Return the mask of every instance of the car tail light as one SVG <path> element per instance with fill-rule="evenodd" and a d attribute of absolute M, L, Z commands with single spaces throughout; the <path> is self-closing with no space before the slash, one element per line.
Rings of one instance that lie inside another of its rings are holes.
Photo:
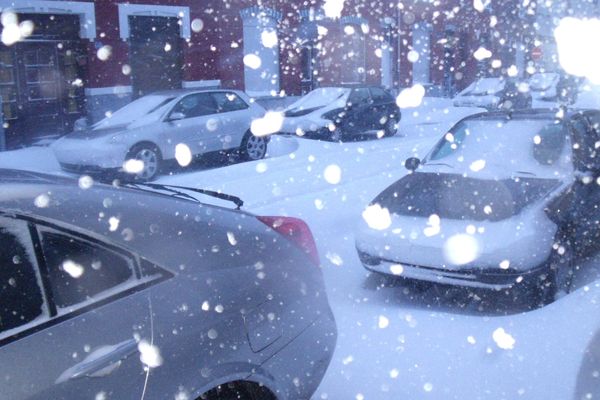
<path fill-rule="evenodd" d="M 306 223 L 300 219 L 291 217 L 271 216 L 259 216 L 258 219 L 262 222 L 267 225 L 299 247 L 317 267 L 320 263 L 317 247 L 310 229 Z"/>

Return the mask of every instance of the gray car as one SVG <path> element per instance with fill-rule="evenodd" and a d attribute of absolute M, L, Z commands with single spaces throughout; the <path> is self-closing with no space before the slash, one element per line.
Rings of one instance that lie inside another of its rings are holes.
<path fill-rule="evenodd" d="M 168 160 L 176 160 L 181 166 L 187 166 L 193 157 L 220 152 L 237 152 L 244 160 L 260 160 L 266 155 L 268 137 L 254 135 L 250 130 L 252 122 L 264 116 L 265 110 L 241 91 L 222 89 L 187 90 L 181 89 L 154 93 L 140 98 L 113 113 L 89 128 L 66 135 L 52 144 L 55 155 L 64 170 L 77 173 L 117 172 L 123 170 L 140 180 L 147 181 L 153 180 L 161 171 Z"/>
<path fill-rule="evenodd" d="M 0 170 L 0 377 L 0 398 L 16 399 L 308 399 L 317 388 L 330 361 L 336 342 L 336 327 L 326 295 L 316 249 L 310 230 L 301 220 L 284 217 L 261 217 L 229 207 L 229 202 L 241 207 L 240 199 L 218 193 L 160 185 L 107 186 L 85 179 L 77 180 L 14 170 Z M 203 196 L 223 206 L 198 201 Z"/>

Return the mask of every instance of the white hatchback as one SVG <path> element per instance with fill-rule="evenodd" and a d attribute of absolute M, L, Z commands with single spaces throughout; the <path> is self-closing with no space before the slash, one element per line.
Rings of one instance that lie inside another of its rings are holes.
<path fill-rule="evenodd" d="M 251 122 L 265 115 L 265 110 L 240 91 L 220 89 L 205 90 L 178 90 L 154 93 L 135 100 L 94 125 L 90 129 L 73 132 L 56 141 L 52 146 L 55 154 L 63 169 L 70 172 L 85 173 L 124 171 L 133 175 L 137 180 L 153 180 L 161 170 L 164 161 L 175 159 L 182 165 L 188 164 L 193 156 L 216 152 L 235 151 L 245 160 L 255 160 L 263 158 L 266 154 L 268 138 L 253 135 L 250 131 Z"/>

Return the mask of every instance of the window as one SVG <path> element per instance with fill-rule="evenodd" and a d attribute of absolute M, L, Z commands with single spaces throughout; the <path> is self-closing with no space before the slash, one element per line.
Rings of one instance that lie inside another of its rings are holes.
<path fill-rule="evenodd" d="M 116 288 L 125 288 L 126 284 L 135 279 L 132 260 L 125 256 L 100 245 L 79 239 L 56 231 L 43 229 L 40 233 L 43 253 L 48 269 L 49 279 L 54 301 L 58 309 L 74 306 L 94 298 L 99 298 L 107 296 Z"/>
<path fill-rule="evenodd" d="M 386 91 L 381 88 L 375 87 L 371 87 L 373 88 L 370 88 L 371 95 L 374 101 L 377 102 L 384 102 L 393 101 L 393 98 Z"/>
<path fill-rule="evenodd" d="M 17 328 L 47 316 L 44 304 L 44 298 L 37 272 L 35 259 L 26 222 L 0 217 L 0 276 L 0 337 L 9 330 Z"/>
<path fill-rule="evenodd" d="M 228 92 L 216 92 L 211 94 L 216 104 L 217 112 L 221 113 L 228 112 L 243 110 L 248 108 L 248 105 L 238 96 L 234 93 Z"/>
<path fill-rule="evenodd" d="M 217 112 L 217 106 L 212 96 L 208 93 L 200 93 L 187 96 L 181 100 L 177 104 L 172 110 L 171 114 L 178 113 L 182 113 L 187 118 L 193 118 L 213 114 Z"/>
<path fill-rule="evenodd" d="M 370 98 L 369 90 L 366 88 L 358 88 L 353 90 L 348 100 L 350 104 L 354 105 L 358 105 L 363 104 L 368 102 Z"/>

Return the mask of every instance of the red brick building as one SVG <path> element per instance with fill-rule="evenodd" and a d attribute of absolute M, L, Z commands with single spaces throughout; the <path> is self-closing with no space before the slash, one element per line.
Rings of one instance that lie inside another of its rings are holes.
<path fill-rule="evenodd" d="M 522 37 L 523 19 L 514 13 L 513 1 L 504 2 L 500 9 L 474 9 L 471 1 L 452 0 L 435 5 L 428 2 L 382 0 L 378 2 L 351 0 L 333 2 L 344 7 L 330 16 L 323 0 L 204 0 L 99 0 L 95 1 L 25 0 L 0 0 L 2 11 L 15 13 L 22 27 L 25 20 L 33 22 L 33 32 L 25 30 L 17 42 L 0 45 L 0 93 L 3 99 L 3 114 L 9 145 L 16 146 L 46 135 L 60 134 L 70 131 L 75 120 L 84 116 L 93 121 L 133 99 L 156 90 L 216 86 L 244 89 L 253 96 L 263 98 L 299 95 L 317 86 L 345 83 L 373 83 L 397 89 L 419 82 L 440 93 L 451 93 L 467 85 L 480 73 L 501 74 L 504 66 L 526 63 L 524 50 L 530 38 Z M 489 60 L 478 62 L 472 54 L 481 45 L 491 51 L 494 57 L 502 60 L 503 67 L 491 69 Z"/>

